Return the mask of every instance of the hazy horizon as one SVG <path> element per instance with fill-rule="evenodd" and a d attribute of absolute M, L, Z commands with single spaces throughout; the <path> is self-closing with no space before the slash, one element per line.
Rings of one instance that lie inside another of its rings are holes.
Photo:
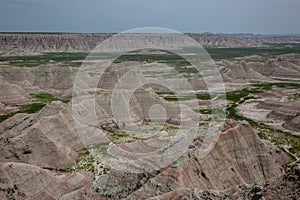
<path fill-rule="evenodd" d="M 276 36 L 280 37 L 281 36 L 293 36 L 300 37 L 300 33 L 229 33 L 215 32 L 217 33 L 209 32 L 184 32 L 181 34 L 214 34 L 219 35 L 217 34 L 224 35 L 242 35 L 265 36 L 272 36 L 276 37 Z M 116 32 L 62 32 L 54 32 L 48 31 L 50 32 L 42 31 L 0 31 L 0 34 L 120 34 Z"/>
<path fill-rule="evenodd" d="M 270 0 L 266 1 L 256 0 L 251 1 L 231 0 L 188 0 L 184 1 L 176 0 L 154 0 L 150 1 L 144 0 L 113 0 L 107 1 L 103 0 L 77 1 L 66 0 L 62 1 L 54 0 L 0 0 L 0 32 L 69 33 L 117 33 L 135 28 L 144 27 L 159 27 L 172 29 L 184 33 L 207 33 L 239 34 L 296 35 L 300 33 L 300 27 L 297 20 L 300 19 L 300 1 L 296 0 Z"/>

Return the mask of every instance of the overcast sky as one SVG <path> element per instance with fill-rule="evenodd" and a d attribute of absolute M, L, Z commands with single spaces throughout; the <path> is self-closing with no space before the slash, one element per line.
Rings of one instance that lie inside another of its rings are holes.
<path fill-rule="evenodd" d="M 14 31 L 29 32 L 119 32 L 134 28 L 143 27 L 160 27 L 173 29 L 182 32 L 202 32 L 225 33 L 268 33 L 275 34 L 300 33 L 300 0 L 0 0 L 0 32 Z"/>

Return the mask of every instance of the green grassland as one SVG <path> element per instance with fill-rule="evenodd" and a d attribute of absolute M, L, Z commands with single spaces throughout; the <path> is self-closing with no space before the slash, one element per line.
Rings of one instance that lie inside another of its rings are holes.
<path fill-rule="evenodd" d="M 47 103 L 54 101 L 61 101 L 65 103 L 67 103 L 71 100 L 67 99 L 62 99 L 58 98 L 51 94 L 47 93 L 34 93 L 29 95 L 33 96 L 31 97 L 33 98 L 32 103 L 28 104 L 20 105 L 11 105 L 9 106 L 16 107 L 20 110 L 19 111 L 6 115 L 0 116 L 0 123 L 16 114 L 21 113 L 25 113 L 30 114 L 39 112 Z"/>
<path fill-rule="evenodd" d="M 251 56 L 256 55 L 261 56 L 264 58 L 274 57 L 279 55 L 281 54 L 296 53 L 300 53 L 300 44 L 290 44 L 286 43 L 288 44 L 268 44 L 268 46 L 264 47 L 258 47 L 238 48 L 227 48 L 209 47 L 205 47 L 205 49 L 212 58 L 212 59 L 217 60 L 227 59 L 228 60 L 232 60 L 239 57 Z"/>
<path fill-rule="evenodd" d="M 0 56 L 0 62 L 8 62 L 10 65 L 15 66 L 34 67 L 51 63 L 62 63 L 66 66 L 72 66 L 76 67 L 81 66 L 82 62 L 80 61 L 87 59 L 98 59 L 110 57 L 112 55 L 105 53 L 92 53 L 90 54 L 86 52 L 46 52 L 39 55 L 21 56 Z M 231 48 L 208 47 L 204 47 L 213 60 L 223 60 L 221 59 L 233 60 L 237 58 L 256 55 L 261 56 L 266 59 L 272 57 L 282 54 L 295 53 L 300 53 L 300 44 L 269 44 L 264 47 Z M 185 68 L 191 64 L 178 55 L 168 51 L 162 50 L 149 50 L 148 49 L 149 53 L 142 52 L 138 50 L 120 56 L 113 62 L 118 63 L 126 61 L 137 61 L 144 62 L 144 61 L 149 63 L 154 62 L 166 63 L 171 65 L 175 67 L 178 72 L 183 73 L 195 73 L 198 71 L 194 68 Z"/>
<path fill-rule="evenodd" d="M 166 63 L 177 66 L 182 66 L 189 65 L 189 63 L 183 59 L 183 58 L 178 55 L 168 52 L 164 51 L 163 53 L 159 53 L 143 54 L 126 54 L 121 56 L 114 61 L 115 63 L 119 63 L 127 61 L 135 61 L 152 63 L 153 62 L 157 62 Z"/>
<path fill-rule="evenodd" d="M 50 52 L 48 53 L 44 53 L 40 55 L 22 56 L 0 56 L 0 62 L 7 62 L 11 65 L 13 66 L 26 67 L 33 67 L 41 65 L 44 65 L 52 63 L 62 63 L 66 65 L 76 66 L 81 65 L 81 62 L 71 62 L 73 61 L 77 61 L 84 60 L 88 54 L 89 53 L 83 53 L 55 52 Z"/>

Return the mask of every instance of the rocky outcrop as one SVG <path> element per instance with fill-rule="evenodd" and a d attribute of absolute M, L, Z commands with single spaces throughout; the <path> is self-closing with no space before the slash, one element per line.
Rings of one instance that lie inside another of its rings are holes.
<path fill-rule="evenodd" d="M 7 114 L 13 112 L 17 110 L 6 106 L 4 106 L 8 104 L 18 105 L 31 103 L 32 101 L 31 93 L 48 92 L 60 97 L 61 98 L 70 98 L 72 95 L 72 90 L 74 81 L 78 68 L 67 67 L 57 66 L 46 66 L 32 67 L 23 67 L 1 66 L 0 69 L 0 111 L 0 115 Z"/>
<path fill-rule="evenodd" d="M 279 123 L 281 128 L 292 131 L 299 132 L 300 130 L 299 121 L 300 123 L 300 104 L 299 100 L 295 99 L 289 99 L 292 95 L 292 97 L 297 93 L 297 89 L 285 89 L 274 87 L 273 86 L 272 90 L 261 93 L 256 95 L 265 99 L 256 104 L 253 108 L 261 109 L 265 109 L 266 111 L 265 115 L 265 119 L 273 123 Z M 278 128 L 278 125 L 273 127 Z"/>
<path fill-rule="evenodd" d="M 155 197 L 149 198 L 149 200 L 178 200 L 187 199 L 200 200 L 204 199 L 209 200 L 220 200 L 227 199 L 230 197 L 217 191 L 211 191 L 213 190 L 208 191 L 204 191 L 196 189 L 189 189 L 183 188 L 185 189 L 180 189 L 169 192 Z"/>
<path fill-rule="evenodd" d="M 234 125 L 234 127 L 222 132 L 218 141 L 212 151 L 203 159 L 199 158 L 200 149 L 198 149 L 201 144 L 201 140 L 195 142 L 195 148 L 193 148 L 177 161 L 167 168 L 161 171 L 150 174 L 129 174 L 118 172 L 114 172 L 100 178 L 93 183 L 92 187 L 94 192 L 105 198 L 113 198 L 144 199 L 155 196 L 164 194 L 180 188 L 193 188 L 201 190 L 223 190 L 239 184 L 262 184 L 274 180 L 274 178 L 279 177 L 284 173 L 279 160 L 283 159 L 288 160 L 287 156 L 278 149 L 275 151 L 268 145 L 259 139 L 254 129 L 246 122 L 242 122 Z"/>
<path fill-rule="evenodd" d="M 17 200 L 32 199 L 36 199 L 55 200 L 66 194 L 79 189 L 85 186 L 91 182 L 93 178 L 92 174 L 84 172 L 80 173 L 69 173 L 61 174 L 52 172 L 48 170 L 43 169 L 39 167 L 22 163 L 6 162 L 8 163 L 0 163 L 0 199 L 13 199 Z"/>
<path fill-rule="evenodd" d="M 275 199 L 279 197 L 283 199 L 299 199 L 300 197 L 300 165 L 298 164 L 297 164 L 290 169 L 282 176 L 278 178 L 274 181 L 270 183 L 262 185 L 260 189 L 256 190 L 256 195 L 264 197 L 266 199 Z"/>
<path fill-rule="evenodd" d="M 1 66 L 0 69 L 0 82 L 2 82 L 0 89 L 1 93 L 0 101 L 4 103 L 6 102 L 13 103 L 23 103 L 30 98 L 29 93 L 51 90 L 54 93 L 63 97 L 70 97 L 72 94 L 72 90 L 74 81 L 78 68 L 73 67 L 52 66 L 50 67 L 46 65 L 45 66 L 33 67 L 23 67 Z"/>
<path fill-rule="evenodd" d="M 287 54 L 285 55 L 281 55 L 275 58 L 270 58 L 264 62 L 256 62 L 234 61 L 223 61 L 218 64 L 225 67 L 221 69 L 221 73 L 225 81 L 229 81 L 236 82 L 237 80 L 252 79 L 267 80 L 271 80 L 268 78 L 287 78 L 300 79 L 300 54 Z"/>
<path fill-rule="evenodd" d="M 5 33 L 0 33 L 0 51 L 6 54 L 21 55 L 34 53 L 47 52 L 77 52 L 90 51 L 101 42 L 115 34 L 79 34 L 57 33 L 45 34 Z M 203 34 L 187 34 L 202 45 L 207 46 L 236 47 L 265 46 L 266 44 L 279 43 L 294 43 L 300 41 L 300 37 L 298 36 L 281 37 L 273 36 L 266 36 L 246 34 L 226 35 L 222 34 L 201 33 Z"/>
<path fill-rule="evenodd" d="M 225 68 L 221 69 L 221 73 L 223 77 L 226 81 L 231 81 L 232 79 L 236 80 L 237 79 L 259 79 L 263 80 L 268 78 L 264 76 L 258 72 L 253 69 L 251 63 L 246 63 L 245 61 L 237 62 L 223 61 L 221 65 L 226 67 L 223 67 Z"/>
<path fill-rule="evenodd" d="M 102 130 L 95 134 L 87 128 L 82 136 L 77 135 L 71 105 L 56 101 L 47 104 L 40 112 L 33 114 L 17 114 L 0 124 L 0 199 L 116 199 L 144 199 L 151 198 L 158 199 L 209 198 L 213 199 L 234 198 L 254 198 L 264 196 L 274 198 L 268 190 L 277 195 L 281 192 L 289 197 L 298 194 L 298 184 L 294 185 L 299 170 L 291 171 L 290 175 L 282 177 L 283 171 L 282 166 L 290 160 L 286 154 L 269 142 L 260 140 L 255 131 L 247 122 L 236 122 L 232 120 L 225 126 L 212 150 L 206 157 L 202 157 L 201 146 L 205 137 L 196 138 L 179 159 L 157 170 L 140 173 L 131 173 L 111 169 L 109 173 L 99 177 L 92 183 L 94 175 L 87 173 L 58 173 L 62 169 L 70 168 L 75 165 L 79 150 L 90 144 L 98 144 L 110 138 L 117 129 L 142 130 L 150 121 L 165 122 L 176 125 L 183 121 L 188 127 L 190 122 L 199 124 L 199 119 L 189 110 L 181 116 L 179 104 L 165 101 L 148 88 L 139 88 L 130 96 L 129 111 L 134 121 L 128 121 L 129 117 L 123 112 L 118 112 L 119 118 L 115 116 L 111 109 L 112 92 L 120 76 L 126 72 L 128 63 L 119 63 L 112 66 L 98 84 L 98 89 L 83 92 L 95 92 L 97 123 L 93 129 Z M 30 92 L 50 92 L 64 98 L 71 97 L 73 84 L 78 68 L 54 65 L 41 65 L 37 67 L 11 67 L 4 63 L 0 68 L 0 115 L 14 112 L 7 104 L 25 104 L 32 101 Z M 46 51 L 67 52 L 89 51 L 112 34 L 0 34 L 0 53 L 11 54 L 32 54 Z M 291 54 L 269 60 L 265 63 L 228 62 L 222 72 L 227 81 L 250 78 L 257 79 L 271 77 L 298 78 L 300 62 L 299 54 Z M 158 131 L 153 137 L 137 138 L 130 142 L 111 144 L 105 153 L 115 156 L 127 156 L 136 160 L 144 153 L 149 153 L 168 148 L 171 136 L 164 131 Z M 189 34 L 203 45 L 234 46 L 259 46 L 268 43 L 300 41 L 298 37 L 282 38 L 246 35 L 225 35 L 203 34 L 197 35 Z M 279 100 L 259 105 L 274 110 L 274 116 L 286 120 L 284 127 L 297 128 L 299 119 L 298 106 L 281 104 Z M 204 81 L 192 77 L 187 79 L 195 89 L 206 89 Z M 167 82 L 175 89 L 182 90 L 182 81 L 176 78 Z M 263 94 L 276 99 L 280 97 L 280 91 Z M 155 164 L 157 157 L 149 157 L 148 163 Z M 84 102 L 79 103 L 80 108 L 86 112 Z M 166 111 L 166 116 L 161 115 L 164 107 Z M 155 63 L 157 69 L 162 65 Z M 122 97 L 116 102 L 121 103 Z M 138 85 L 138 80 L 132 83 Z M 129 94 L 123 91 L 123 95 Z"/>
<path fill-rule="evenodd" d="M 286 121 L 283 125 L 284 128 L 295 131 L 300 132 L 300 115 L 297 115 L 299 116 L 293 118 L 290 120 Z"/>
<path fill-rule="evenodd" d="M 217 34 L 207 33 L 199 34 L 189 33 L 191 34 L 187 34 L 190 36 L 201 44 L 205 46 L 211 46 L 232 47 L 247 47 L 260 46 L 264 46 L 268 44 L 277 43 L 292 43 L 300 40 L 298 36 L 283 37 L 271 36 L 264 35 L 242 34 Z"/>
<path fill-rule="evenodd" d="M 236 122 L 232 120 L 225 127 L 212 151 L 204 158 L 200 158 L 202 138 L 195 140 L 186 153 L 178 160 L 172 164 L 160 170 L 139 174 L 134 174 L 111 170 L 109 174 L 99 177 L 90 187 L 91 177 L 82 173 L 68 174 L 57 174 L 41 168 L 63 169 L 74 165 L 78 150 L 85 146 L 75 133 L 70 105 L 57 101 L 49 104 L 37 114 L 18 114 L 2 123 L 0 131 L 1 135 L 0 158 L 3 164 L 0 168 L 0 173 L 7 174 L 3 176 L 0 194 L 2 198 L 12 197 L 19 199 L 38 199 L 42 197 L 46 199 L 86 199 L 144 199 L 162 195 L 155 198 L 183 198 L 189 196 L 203 198 L 201 197 L 221 198 L 232 195 L 219 192 L 241 184 L 255 184 L 262 185 L 273 180 L 283 174 L 281 166 L 289 160 L 287 156 L 272 144 L 259 139 L 254 129 L 247 122 Z M 151 138 L 146 140 L 117 145 L 118 148 L 124 148 L 139 152 L 145 152 L 154 151 L 153 146 L 163 145 L 167 140 L 159 140 L 159 138 Z M 142 90 L 135 94 L 135 98 L 139 95 L 146 95 L 149 101 L 155 99 L 148 91 Z M 137 98 L 133 104 L 147 109 Z M 142 118 L 144 110 L 140 110 L 137 114 Z M 29 186 L 22 184 L 24 180 L 31 182 Z M 116 149 L 111 149 L 111 153 L 117 152 L 116 155 L 120 155 Z M 103 103 L 103 99 L 100 92 L 99 102 Z M 92 142 L 102 142 L 95 137 Z M 9 174 L 21 174 L 17 178 Z"/>
<path fill-rule="evenodd" d="M 299 127 L 300 117 L 300 112 L 299 110 L 300 106 L 299 102 L 284 102 L 269 100 L 267 100 L 262 102 L 257 105 L 257 108 L 261 108 L 265 109 L 270 110 L 266 117 L 274 120 L 278 120 L 282 121 L 282 127 L 286 129 L 298 132 L 300 131 L 300 125 Z"/>
<path fill-rule="evenodd" d="M 0 162 L 21 162 L 46 168 L 63 169 L 74 166 L 78 150 L 84 147 L 80 140 L 76 134 L 74 127 L 70 105 L 63 104 L 62 102 L 53 102 L 45 107 L 40 113 L 31 115 L 25 114 L 18 114 L 2 123 L 0 130 L 0 150 L 1 154 L 0 158 Z"/>
<path fill-rule="evenodd" d="M 275 119 L 283 120 L 284 121 L 291 120 L 291 119 L 296 117 L 296 116 L 300 115 L 300 102 L 295 102 L 293 103 L 286 103 L 286 104 L 271 111 L 268 115 L 268 117 Z"/>
<path fill-rule="evenodd" d="M 0 102 L 4 104 L 25 104 L 31 102 L 31 97 L 23 88 L 16 84 L 12 84 L 2 78 L 1 74 L 0 77 Z M 1 72 L 1 68 L 0 70 Z"/>
<path fill-rule="evenodd" d="M 299 79 L 300 77 L 300 54 L 286 54 L 288 55 L 283 55 L 276 57 L 278 58 L 270 59 L 267 61 L 262 65 L 256 64 L 250 65 L 252 68 L 254 70 L 265 76 L 269 77 L 284 78 L 294 78 Z"/>
<path fill-rule="evenodd" d="M 265 199 L 269 200 L 276 199 L 282 199 L 291 200 L 300 198 L 300 165 L 295 165 L 282 176 L 269 183 L 264 184 L 260 185 L 240 185 L 236 187 L 222 191 L 210 190 L 186 189 L 180 189 L 172 191 L 162 195 L 151 198 L 151 200 L 173 200 L 188 199 L 199 200 L 204 199 L 213 200 L 218 199 L 218 200 L 241 199 Z"/>
<path fill-rule="evenodd" d="M 7 54 L 17 54 L 21 55 L 25 54 L 45 52 L 45 51 L 52 52 L 60 52 L 89 51 L 95 47 L 98 43 L 113 35 L 111 34 L 59 34 L 61 33 L 55 34 L 21 34 L 23 33 L 17 34 L 10 34 L 2 33 L 0 36 L 1 51 Z"/>
<path fill-rule="evenodd" d="M 258 108 L 271 110 L 275 109 L 284 105 L 284 103 L 282 102 L 271 100 L 265 100 L 267 101 L 263 101 L 258 104 L 257 105 Z"/>
<path fill-rule="evenodd" d="M 115 113 L 116 111 L 113 112 L 112 107 L 112 91 L 102 91 L 97 92 L 96 97 L 96 108 L 97 116 L 99 123 L 103 126 L 108 123 L 111 119 L 116 122 L 117 127 L 124 129 L 136 129 L 135 125 L 142 125 L 146 122 L 165 122 L 176 125 L 180 124 L 185 125 L 190 125 L 199 121 L 199 116 L 193 111 L 186 106 L 186 111 L 182 111 L 179 109 L 185 109 L 185 107 L 180 108 L 179 104 L 167 102 L 163 100 L 151 89 L 137 89 L 132 95 L 130 99 L 128 107 L 130 113 L 130 117 L 125 113 L 121 110 L 117 110 L 122 113 Z M 114 103 L 127 105 L 126 104 L 125 100 L 121 97 L 128 95 L 130 91 L 122 91 L 120 94 L 121 96 L 115 99 Z M 164 116 L 161 109 L 166 109 L 166 115 Z M 114 95 L 118 95 L 118 91 L 113 91 Z M 155 112 L 156 114 L 151 114 L 151 112 Z M 152 107 L 154 106 L 158 108 Z"/>
<path fill-rule="evenodd" d="M 6 115 L 10 113 L 12 113 L 18 111 L 18 108 L 11 107 L 9 106 L 4 105 L 6 104 L 0 103 L 0 116 Z"/>
<path fill-rule="evenodd" d="M 279 100 L 284 96 L 287 94 L 280 88 L 276 87 L 272 87 L 272 89 L 268 91 L 265 91 L 257 95 L 260 97 L 270 99 L 274 99 L 272 100 L 276 99 Z M 262 102 L 261 106 L 263 107 L 263 103 L 266 101 Z M 277 106 L 279 103 L 281 102 L 277 102 Z M 268 107 L 267 105 L 264 106 Z M 268 104 L 268 102 L 265 103 Z M 269 106 L 273 107 L 270 105 L 269 105 Z"/>
<path fill-rule="evenodd" d="M 300 198 L 300 167 L 298 163 L 292 167 L 286 173 L 270 182 L 262 184 L 248 185 L 243 184 L 229 188 L 225 190 L 204 190 L 192 188 L 181 188 L 147 199 L 152 200 L 178 200 L 187 199 L 200 200 L 204 199 L 213 200 L 247 199 L 265 199 L 269 200 L 276 199 L 284 199 L 291 200 Z M 106 198 L 100 197 L 93 193 L 86 187 L 79 190 L 65 195 L 60 199 L 64 200 L 73 199 L 78 199 L 101 200 Z"/>

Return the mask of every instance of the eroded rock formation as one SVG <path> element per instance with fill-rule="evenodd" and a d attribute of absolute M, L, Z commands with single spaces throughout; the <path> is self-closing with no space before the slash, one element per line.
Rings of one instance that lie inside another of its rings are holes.
<path fill-rule="evenodd" d="M 85 189 L 79 190 L 71 195 L 74 198 L 80 196 L 83 198 L 86 196 L 94 196 L 95 199 L 120 199 L 124 198 L 131 199 L 144 199 L 160 195 L 165 195 L 161 198 L 179 197 L 194 195 L 189 189 L 181 189 L 184 188 L 194 188 L 192 191 L 206 191 L 203 195 L 209 194 L 212 197 L 224 197 L 218 194 L 223 190 L 242 184 L 262 184 L 272 181 L 283 174 L 282 164 L 288 162 L 289 158 L 276 147 L 268 143 L 261 141 L 256 134 L 254 129 L 246 122 L 238 122 L 234 127 L 222 132 L 218 141 L 214 148 L 209 155 L 202 159 L 198 157 L 199 146 L 201 145 L 201 139 L 195 141 L 193 147 L 174 163 L 164 169 L 150 173 L 138 174 L 133 174 L 115 171 L 98 178 L 92 185 L 92 189 L 94 193 L 89 192 L 84 194 Z M 70 198 L 70 195 L 65 196 Z"/>
<path fill-rule="evenodd" d="M 226 81 L 237 81 L 236 79 L 241 80 L 246 79 L 250 79 L 269 80 L 269 78 L 285 78 L 300 79 L 300 54 L 287 54 L 285 55 L 281 55 L 276 58 L 270 58 L 264 62 L 256 62 L 234 61 L 223 61 L 219 64 L 225 67 L 220 71 Z"/>
<path fill-rule="evenodd" d="M 0 52 L 3 52 L 7 54 L 20 55 L 44 52 L 77 52 L 90 51 L 101 42 L 115 34 L 61 34 L 57 33 L 47 34 L 33 34 L 11 33 L 0 33 Z M 205 33 L 201 34 L 187 34 L 202 45 L 207 46 L 238 47 L 263 46 L 267 44 L 278 43 L 292 43 L 300 41 L 299 36 L 284 37 L 255 35 L 247 34 L 228 35 L 218 34 Z"/>

